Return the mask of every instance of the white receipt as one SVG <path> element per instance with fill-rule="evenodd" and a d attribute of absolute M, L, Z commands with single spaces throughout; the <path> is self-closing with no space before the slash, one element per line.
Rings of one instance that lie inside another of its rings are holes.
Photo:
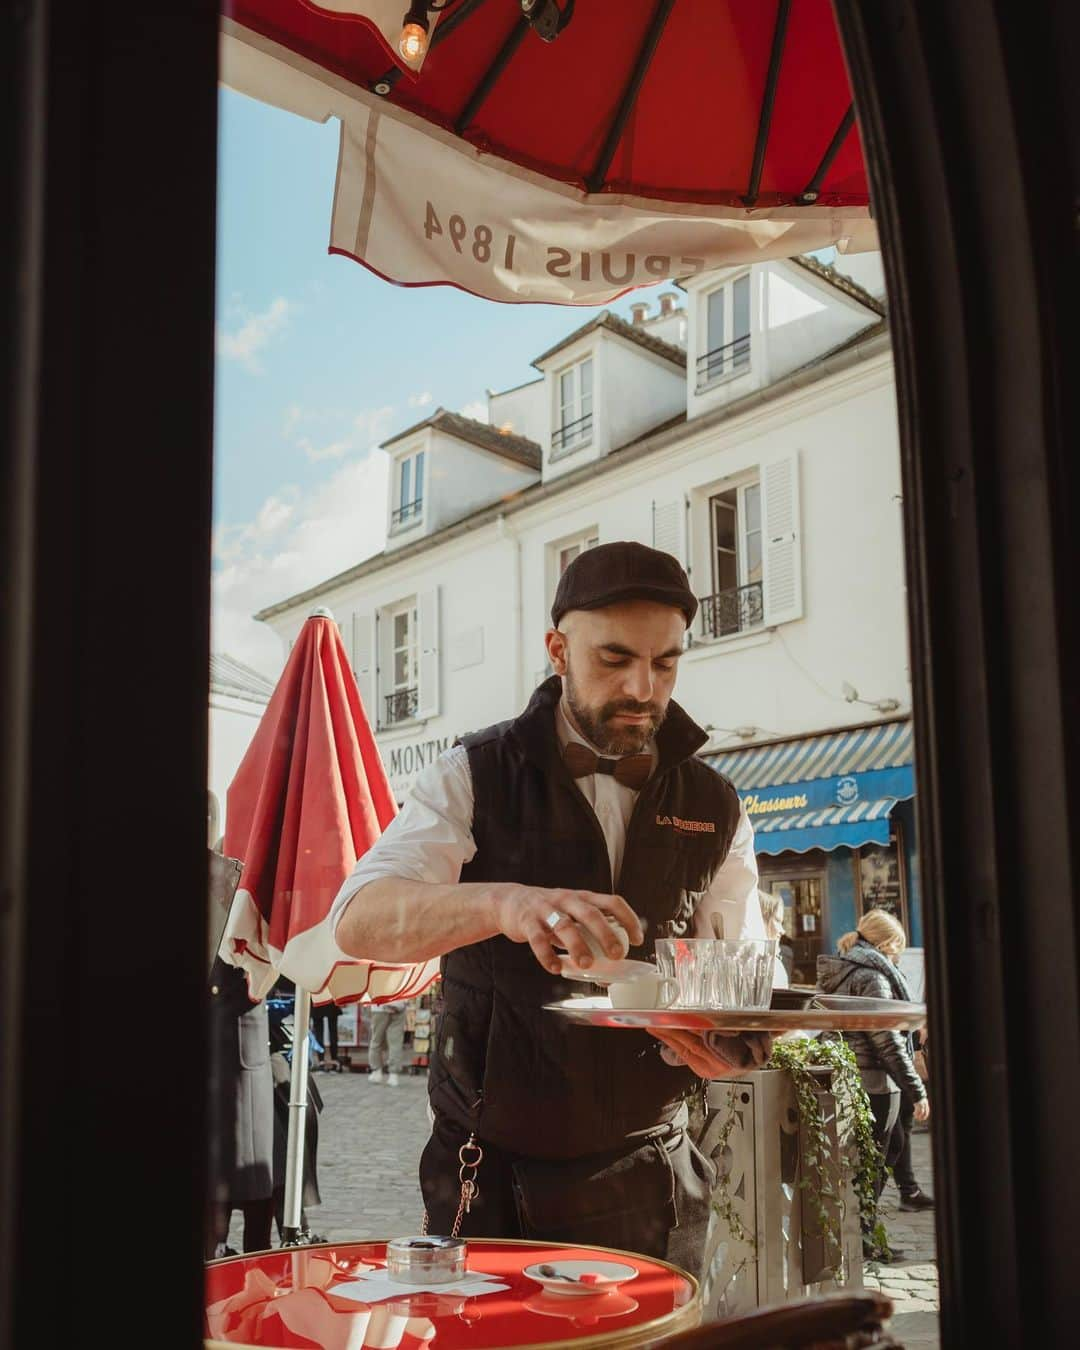
<path fill-rule="evenodd" d="M 403 1298 L 421 1294 L 457 1294 L 463 1297 L 473 1297 L 507 1290 L 509 1286 L 495 1281 L 483 1272 L 466 1271 L 461 1278 L 445 1283 L 410 1283 L 391 1277 L 386 1269 L 376 1269 L 361 1275 L 355 1282 L 334 1284 L 326 1291 L 333 1295 L 367 1303 L 373 1303 L 395 1298 Z"/>

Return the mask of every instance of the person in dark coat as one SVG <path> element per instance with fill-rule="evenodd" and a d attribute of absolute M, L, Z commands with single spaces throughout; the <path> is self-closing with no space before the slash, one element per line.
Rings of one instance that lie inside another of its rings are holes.
<path fill-rule="evenodd" d="M 873 1114 L 875 1139 L 884 1155 L 884 1167 L 877 1184 L 877 1195 L 881 1193 L 888 1171 L 893 1170 L 903 1150 L 905 1135 L 899 1124 L 902 1105 L 910 1107 L 913 1120 L 924 1121 L 930 1116 L 927 1091 L 914 1066 L 912 1034 L 888 1030 L 843 1032 L 854 1053 Z M 818 988 L 825 993 L 911 1001 L 907 982 L 896 964 L 906 945 L 903 927 L 889 912 L 877 909 L 866 912 L 855 931 L 842 936 L 838 944 L 838 955 L 818 957 Z M 885 1253 L 867 1252 L 879 1259 L 900 1259 L 900 1252 Z"/>
<path fill-rule="evenodd" d="M 242 1210 L 244 1218 L 243 1251 L 267 1250 L 271 1245 L 274 1111 L 266 1006 L 249 1000 L 245 973 L 216 957 L 210 975 L 210 1080 L 209 1085 L 211 1218 L 206 1241 L 207 1257 L 229 1254 L 226 1243 L 232 1210 Z"/>

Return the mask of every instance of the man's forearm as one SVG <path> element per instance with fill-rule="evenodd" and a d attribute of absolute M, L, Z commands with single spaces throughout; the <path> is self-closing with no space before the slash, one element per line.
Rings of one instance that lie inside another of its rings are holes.
<path fill-rule="evenodd" d="M 340 948 L 351 957 L 395 963 L 416 962 L 436 957 L 458 948 L 493 936 L 500 931 L 496 920 L 493 888 L 486 883 L 437 884 L 387 877 L 367 882 L 348 903 L 338 923 L 335 937 Z"/>

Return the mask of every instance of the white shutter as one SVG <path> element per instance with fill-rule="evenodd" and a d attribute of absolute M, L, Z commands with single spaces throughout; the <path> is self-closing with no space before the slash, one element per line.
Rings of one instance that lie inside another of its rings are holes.
<path fill-rule="evenodd" d="M 767 627 L 801 618 L 803 611 L 798 464 L 796 455 L 761 465 L 763 540 L 763 563 L 764 617 Z"/>
<path fill-rule="evenodd" d="M 419 642 L 419 680 L 417 717 L 426 718 L 437 716 L 440 709 L 440 652 L 439 587 L 418 594 Z"/>
<path fill-rule="evenodd" d="M 362 703 L 373 729 L 378 725 L 376 617 L 374 613 L 355 612 L 352 616 L 351 660 Z"/>
<path fill-rule="evenodd" d="M 653 501 L 653 547 L 673 555 L 684 567 L 686 563 L 686 504 L 683 498 L 661 503 Z"/>

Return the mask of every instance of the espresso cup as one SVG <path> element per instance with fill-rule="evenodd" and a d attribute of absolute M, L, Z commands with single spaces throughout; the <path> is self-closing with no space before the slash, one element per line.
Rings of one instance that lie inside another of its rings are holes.
<path fill-rule="evenodd" d="M 645 1010 L 671 1007 L 678 995 L 678 986 L 676 980 L 657 974 L 644 973 L 624 980 L 613 981 L 607 986 L 612 1008 Z"/>

